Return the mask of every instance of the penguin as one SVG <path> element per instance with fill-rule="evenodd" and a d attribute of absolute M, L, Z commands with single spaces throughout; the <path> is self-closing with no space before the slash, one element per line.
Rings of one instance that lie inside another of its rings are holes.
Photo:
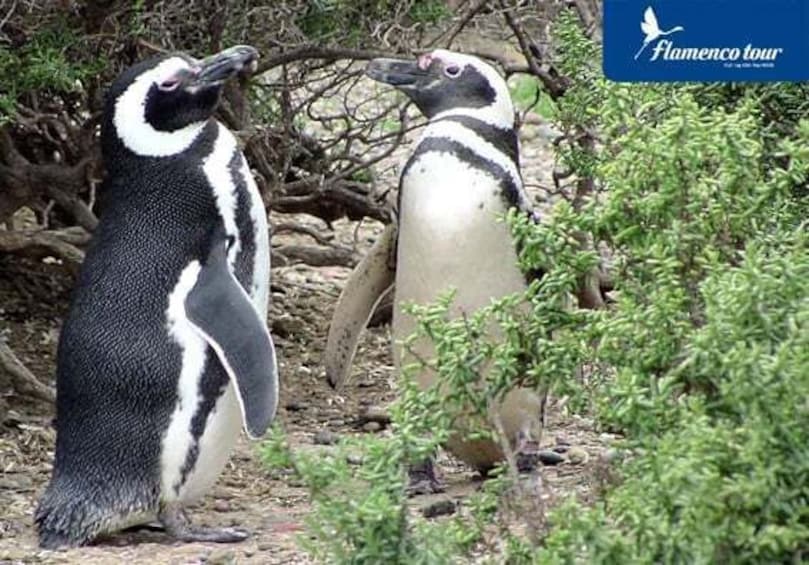
<path fill-rule="evenodd" d="M 541 273 L 525 274 L 518 268 L 518 255 L 510 230 L 502 218 L 511 207 L 532 215 L 521 179 L 514 109 L 506 83 L 495 69 L 474 56 L 439 49 L 420 56 L 417 60 L 373 59 L 365 71 L 371 79 L 394 86 L 409 97 L 429 122 L 407 159 L 400 176 L 396 220 L 388 226 L 348 279 L 335 308 L 327 340 L 324 363 L 330 385 L 340 389 L 349 373 L 359 336 L 382 295 L 394 291 L 393 354 L 397 372 L 406 365 L 435 357 L 431 343 L 423 339 L 412 345 L 412 352 L 403 350 L 402 341 L 416 331 L 415 319 L 401 310 L 404 303 L 431 304 L 452 287 L 456 290 L 449 314 L 453 317 L 465 316 L 503 296 L 524 291 L 531 277 Z M 519 450 L 538 438 L 543 418 L 544 400 L 533 390 L 520 388 L 509 391 L 494 411 L 512 448 Z M 461 424 L 445 446 L 453 455 L 484 474 L 505 458 L 502 447 L 492 439 L 467 439 Z M 414 377 L 423 390 L 436 381 L 436 372 L 422 368 Z M 434 475 L 428 470 L 428 480 L 434 484 Z M 489 328 L 496 340 L 497 328 Z"/>
<path fill-rule="evenodd" d="M 171 537 L 184 541 L 235 542 L 248 537 L 240 528 L 194 528 L 183 509 L 210 489 L 225 464 L 243 426 L 251 439 L 263 435 L 276 414 L 279 385 L 275 349 L 266 325 L 270 269 L 269 237 L 266 213 L 254 179 L 233 134 L 213 117 L 225 82 L 240 72 L 255 69 L 258 52 L 251 46 L 236 46 L 199 61 L 185 54 L 162 55 L 130 67 L 115 80 L 107 92 L 101 127 L 102 158 L 107 172 L 103 187 L 105 203 L 77 281 L 58 344 L 55 460 L 51 478 L 34 515 L 42 548 L 84 545 L 102 535 L 158 520 Z"/>

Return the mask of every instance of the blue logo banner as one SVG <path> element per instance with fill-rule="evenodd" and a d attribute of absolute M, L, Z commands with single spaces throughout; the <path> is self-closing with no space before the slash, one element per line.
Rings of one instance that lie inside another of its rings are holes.
<path fill-rule="evenodd" d="M 607 78 L 618 81 L 809 81 L 809 0 L 604 0 L 604 71 Z"/>

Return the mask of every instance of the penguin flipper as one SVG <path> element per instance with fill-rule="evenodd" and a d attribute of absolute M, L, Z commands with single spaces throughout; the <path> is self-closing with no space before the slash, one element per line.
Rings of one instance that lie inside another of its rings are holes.
<path fill-rule="evenodd" d="M 212 348 L 233 383 L 242 414 L 245 430 L 251 438 L 260 437 L 267 430 L 275 415 L 278 399 L 278 380 L 275 350 L 270 334 L 265 323 L 259 316 L 245 290 L 230 271 L 227 261 L 227 240 L 223 239 L 214 242 L 212 250 L 200 271 L 194 286 L 185 299 L 186 316 L 198 332 Z"/>
<path fill-rule="evenodd" d="M 393 224 L 388 224 L 369 252 L 352 272 L 343 289 L 336 305 L 330 324 L 324 360 L 327 377 L 331 386 L 336 389 L 340 389 L 348 377 L 359 338 L 379 302 L 392 287 L 395 277 L 395 267 L 394 263 L 397 235 L 397 227 Z"/>

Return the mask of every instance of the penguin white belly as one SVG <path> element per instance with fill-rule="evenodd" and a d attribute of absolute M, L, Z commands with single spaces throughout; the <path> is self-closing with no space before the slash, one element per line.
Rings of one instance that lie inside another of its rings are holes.
<path fill-rule="evenodd" d="M 402 303 L 413 302 L 423 304 L 433 302 L 450 288 L 456 289 L 449 313 L 453 317 L 473 312 L 499 298 L 525 289 L 526 281 L 518 266 L 514 242 L 503 216 L 507 210 L 500 187 L 485 173 L 472 167 L 448 153 L 426 153 L 410 167 L 402 186 L 396 281 L 396 304 L 393 323 L 394 359 L 397 369 L 412 362 L 403 360 L 402 341 L 416 331 L 414 318 L 402 311 Z M 533 390 L 516 389 L 509 392 L 494 411 L 500 419 L 506 436 L 515 447 L 521 434 L 532 435 L 540 422 L 541 400 Z M 468 440 L 462 430 L 448 440 L 445 447 L 457 457 L 474 468 L 487 470 L 504 458 L 499 443 L 487 439 Z M 431 342 L 421 339 L 412 344 L 413 351 L 424 360 L 435 356 Z M 436 376 L 431 370 L 421 370 L 413 376 L 422 388 L 430 387 Z M 488 331 L 496 335 L 500 330 L 493 324 Z"/>
<path fill-rule="evenodd" d="M 192 421 L 202 401 L 200 382 L 207 363 L 218 362 L 204 339 L 195 329 L 186 316 L 184 302 L 195 283 L 200 271 L 200 264 L 194 260 L 183 271 L 169 298 L 169 305 L 166 313 L 169 335 L 182 349 L 182 362 L 177 391 L 178 400 L 163 439 L 160 463 L 161 477 L 161 499 L 167 502 L 179 500 L 185 502 L 193 501 L 200 496 L 212 485 L 224 466 L 240 432 L 241 416 L 232 382 L 228 383 L 225 392 L 220 396 L 208 418 L 203 432 L 196 442 L 197 453 L 195 461 L 188 468 L 187 461 L 190 451 L 195 448 L 195 440 L 192 433 Z"/>
<path fill-rule="evenodd" d="M 199 452 L 197 460 L 181 488 L 178 495 L 179 500 L 185 504 L 196 501 L 210 489 L 222 471 L 240 434 L 241 424 L 241 414 L 236 397 L 233 382 L 227 385 L 225 393 L 218 399 L 213 410 L 209 415 L 205 430 L 199 440 Z"/>
<path fill-rule="evenodd" d="M 450 153 L 429 152 L 423 155 L 409 168 L 402 187 L 396 283 L 397 302 L 408 301 L 420 303 L 432 302 L 451 287 L 457 290 L 450 312 L 454 315 L 470 312 L 490 303 L 492 298 L 523 290 L 526 285 L 525 279 L 518 267 L 515 247 L 508 225 L 502 220 L 507 209 L 500 188 L 489 175 L 468 165 Z"/>
<path fill-rule="evenodd" d="M 229 382 L 208 416 L 201 437 L 194 439 L 190 425 L 203 400 L 200 388 L 200 382 L 207 363 L 219 363 L 217 356 L 209 347 L 205 339 L 187 318 L 184 304 L 199 275 L 200 265 L 195 260 L 184 269 L 169 299 L 167 314 L 169 334 L 182 349 L 182 367 L 178 384 L 178 402 L 165 435 L 161 457 L 161 490 L 163 500 L 189 503 L 201 497 L 213 484 L 225 465 L 240 433 L 242 415 L 233 381 Z M 212 153 L 203 161 L 203 170 L 213 190 L 219 212 L 227 233 L 235 238 L 228 252 L 228 261 L 231 269 L 241 248 L 241 232 L 236 222 L 237 182 L 228 166 L 236 154 L 241 162 L 238 173 L 248 194 L 251 226 L 240 226 L 253 230 L 255 245 L 252 279 L 248 293 L 261 321 L 266 319 L 270 277 L 269 242 L 266 214 L 260 194 L 243 155 L 239 154 L 235 136 L 220 123 Z"/>

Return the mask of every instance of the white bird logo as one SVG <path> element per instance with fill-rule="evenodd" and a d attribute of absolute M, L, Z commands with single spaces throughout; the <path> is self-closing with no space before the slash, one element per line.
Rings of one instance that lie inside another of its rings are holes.
<path fill-rule="evenodd" d="M 644 15 L 644 20 L 640 25 L 642 31 L 646 36 L 640 49 L 636 54 L 634 58 L 636 60 L 647 46 L 653 41 L 663 36 L 671 34 L 680 31 L 684 31 L 683 26 L 677 26 L 665 31 L 661 31 L 654 11 L 651 6 L 646 8 Z"/>

